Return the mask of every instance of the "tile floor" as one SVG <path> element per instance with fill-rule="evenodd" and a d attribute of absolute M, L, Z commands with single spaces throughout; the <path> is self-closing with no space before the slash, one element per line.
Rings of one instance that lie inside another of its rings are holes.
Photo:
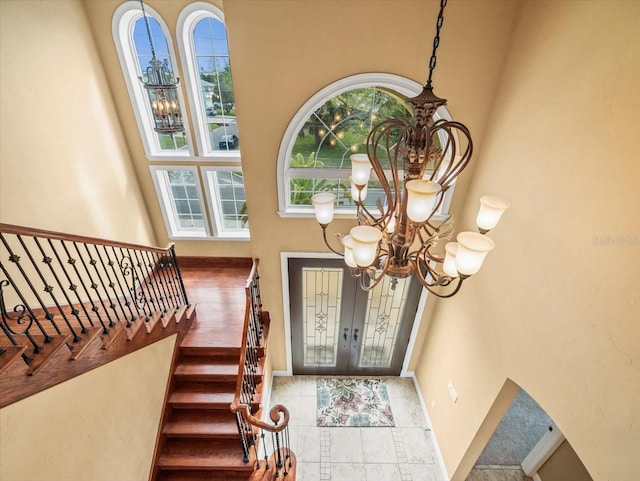
<path fill-rule="evenodd" d="M 298 460 L 297 480 L 302 481 L 445 481 L 444 471 L 438 460 L 433 443 L 432 433 L 423 413 L 411 378 L 384 377 L 394 418 L 395 427 L 316 427 L 316 376 L 295 376 L 291 377 L 274 377 L 270 405 L 281 403 L 290 409 L 290 442 Z"/>
<path fill-rule="evenodd" d="M 471 471 L 466 481 L 532 481 L 531 478 L 527 477 L 519 467 L 505 466 L 475 466 Z"/>

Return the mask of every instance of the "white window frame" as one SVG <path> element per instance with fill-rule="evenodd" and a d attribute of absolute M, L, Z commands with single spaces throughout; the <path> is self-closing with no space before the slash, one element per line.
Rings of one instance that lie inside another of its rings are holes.
<path fill-rule="evenodd" d="M 194 156 L 188 120 L 184 122 L 187 145 L 185 149 L 175 150 L 162 150 L 154 130 L 153 117 L 148 97 L 138 77 L 142 75 L 138 63 L 133 36 L 133 32 L 136 21 L 143 16 L 138 2 L 127 1 L 117 8 L 112 19 L 112 34 L 140 133 L 148 160 L 170 160 L 174 161 L 183 159 L 191 160 Z M 178 77 L 177 63 L 170 31 L 161 16 L 151 7 L 145 4 L 145 13 L 159 22 L 167 43 L 174 76 Z M 183 108 L 183 114 L 186 105 L 181 88 L 177 88 L 177 93 L 180 104 Z"/>
<path fill-rule="evenodd" d="M 209 131 L 204 110 L 204 101 L 200 84 L 198 67 L 195 54 L 194 31 L 198 22 L 206 18 L 214 18 L 224 24 L 224 12 L 211 4 L 200 2 L 195 2 L 184 8 L 178 17 L 177 28 L 178 45 L 182 62 L 182 69 L 186 77 L 188 84 L 187 92 L 189 100 L 189 104 L 192 114 L 198 151 L 200 155 L 210 161 L 240 162 L 240 151 L 222 151 L 214 150 L 210 143 Z"/>
<path fill-rule="evenodd" d="M 202 187 L 197 167 L 186 165 L 154 165 L 150 167 L 152 177 L 163 215 L 168 234 L 170 239 L 189 240 L 199 240 L 211 238 L 211 234 L 210 225 L 202 193 Z M 193 172 L 196 182 L 196 186 L 204 223 L 204 232 L 180 228 L 178 223 L 177 214 L 175 210 L 175 204 L 172 202 L 173 196 L 170 190 L 169 183 L 165 173 L 161 179 L 159 173 L 168 171 L 170 170 L 184 170 Z"/>
<path fill-rule="evenodd" d="M 202 177 L 205 184 L 205 192 L 207 199 L 209 211 L 214 222 L 215 226 L 215 238 L 227 240 L 241 240 L 246 241 L 250 239 L 250 232 L 249 228 L 229 231 L 224 229 L 223 214 L 219 201 L 220 195 L 217 182 L 213 179 L 210 180 L 209 173 L 226 172 L 238 172 L 242 173 L 241 167 L 230 166 L 224 167 L 202 166 L 200 169 L 202 173 Z M 245 200 L 246 198 L 246 189 L 245 191 Z"/>
<path fill-rule="evenodd" d="M 298 133 L 310 116 L 321 106 L 330 99 L 346 91 L 358 88 L 375 87 L 383 87 L 397 92 L 407 97 L 414 97 L 422 91 L 423 86 L 412 80 L 397 75 L 385 73 L 366 73 L 351 76 L 341 79 L 323 88 L 306 101 L 289 123 L 281 142 L 277 160 L 278 213 L 280 217 L 307 218 L 315 217 L 313 206 L 290 205 L 290 179 L 299 177 L 310 178 L 349 179 L 350 171 L 335 169 L 293 169 L 288 166 Z M 433 216 L 433 220 L 443 220 L 447 218 L 455 187 L 455 181 L 445 194 L 439 212 Z M 353 208 L 335 208 L 335 218 L 355 218 L 357 209 Z M 434 115 L 435 120 L 443 118 L 451 121 L 449 113 L 444 106 L 438 109 Z"/>

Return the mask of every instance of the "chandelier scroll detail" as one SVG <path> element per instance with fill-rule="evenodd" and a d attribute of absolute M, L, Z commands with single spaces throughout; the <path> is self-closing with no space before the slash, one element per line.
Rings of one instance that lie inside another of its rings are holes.
<path fill-rule="evenodd" d="M 445 195 L 471 160 L 473 145 L 469 130 L 460 122 L 444 119 L 435 120 L 434 115 L 439 107 L 446 105 L 446 101 L 433 93 L 432 80 L 446 0 L 441 0 L 427 82 L 419 96 L 407 100 L 413 110 L 413 119 L 389 119 L 374 127 L 367 138 L 366 154 L 352 154 L 351 195 L 356 205 L 358 223 L 347 236 L 337 235 L 343 250 L 333 249 L 327 237 L 327 228 L 333 219 L 335 195 L 329 192 L 320 192 L 312 197 L 317 220 L 322 228 L 324 242 L 331 251 L 342 256 L 354 276 L 359 277 L 361 287 L 366 290 L 373 289 L 386 275 L 396 279 L 415 275 L 427 290 L 439 297 L 451 297 L 457 293 L 465 279 L 478 272 L 486 256 L 495 246 L 494 241 L 485 234 L 495 227 L 500 218 L 509 205 L 508 201 L 492 196 L 482 196 L 480 209 L 476 221 L 479 232 L 462 232 L 457 235 L 456 242 L 447 242 L 444 258 L 435 252 L 439 244 L 453 237 L 453 217 L 438 224 L 434 219 L 444 200 Z M 384 201 L 378 199 L 375 208 L 364 205 L 372 170 L 382 189 Z"/>

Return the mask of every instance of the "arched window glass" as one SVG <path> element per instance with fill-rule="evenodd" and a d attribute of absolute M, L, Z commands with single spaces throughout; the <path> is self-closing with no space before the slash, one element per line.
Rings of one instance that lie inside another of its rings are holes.
<path fill-rule="evenodd" d="M 407 98 L 418 94 L 422 88 L 419 84 L 397 76 L 388 74 L 362 74 L 346 78 L 334 83 L 323 89 L 306 102 L 290 123 L 282 142 L 278 159 L 279 173 L 279 214 L 285 216 L 310 216 L 313 212 L 311 198 L 315 193 L 327 191 L 336 194 L 336 213 L 355 214 L 355 204 L 352 198 L 349 178 L 351 171 L 350 154 L 365 153 L 367 138 L 372 128 L 383 121 L 394 118 L 410 119 L 412 115 L 410 106 L 406 102 Z M 373 177 L 369 182 L 366 204 L 372 206 L 385 199 L 380 183 Z M 450 193 L 446 195 L 442 212 L 446 214 L 450 201 Z M 441 108 L 435 117 L 448 116 L 446 109 Z M 384 148 L 378 152 L 385 169 Z"/>
<path fill-rule="evenodd" d="M 178 21 L 178 30 L 183 68 L 187 75 L 190 87 L 190 100 L 196 126 L 198 149 L 202 156 L 234 161 L 239 160 L 241 139 L 238 133 L 236 118 L 235 99 L 232 81 L 232 70 L 223 13 L 213 5 L 197 2 L 185 8 Z"/>
<path fill-rule="evenodd" d="M 185 121 L 185 133 L 161 134 L 154 130 L 155 125 L 148 95 L 141 80 L 146 78 L 146 70 L 152 58 L 151 47 L 139 3 L 133 2 L 125 2 L 115 11 L 112 23 L 112 33 L 137 121 L 147 157 L 151 160 L 163 160 L 189 157 L 193 155 L 189 140 L 188 123 Z M 166 24 L 152 7 L 145 5 L 145 12 L 148 19 L 156 57 L 175 75 L 175 58 Z M 185 101 L 178 86 L 177 92 L 178 102 L 184 114 Z"/>

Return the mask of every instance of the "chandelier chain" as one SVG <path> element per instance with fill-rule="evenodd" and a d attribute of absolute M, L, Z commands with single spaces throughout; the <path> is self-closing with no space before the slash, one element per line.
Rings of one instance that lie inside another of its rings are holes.
<path fill-rule="evenodd" d="M 153 42 L 149 23 L 147 15 L 146 16 L 143 0 L 140 0 L 140 3 L 143 16 L 145 23 L 148 38 L 151 50 L 152 55 L 152 59 L 156 59 L 156 55 Z M 446 0 L 444 0 L 445 2 L 446 4 Z"/>
<path fill-rule="evenodd" d="M 440 31 L 443 24 L 444 19 L 443 14 L 448 0 L 441 0 L 440 4 L 440 8 L 436 24 L 436 34 L 433 41 L 433 48 L 429 64 L 429 74 L 426 86 L 430 89 L 432 82 L 432 77 L 436 64 L 436 51 L 439 45 L 440 41 Z"/>

